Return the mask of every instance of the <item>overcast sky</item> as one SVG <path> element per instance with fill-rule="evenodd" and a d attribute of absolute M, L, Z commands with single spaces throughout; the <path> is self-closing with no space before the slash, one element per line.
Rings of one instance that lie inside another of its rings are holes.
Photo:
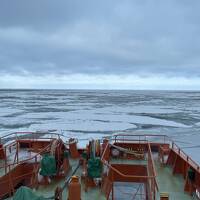
<path fill-rule="evenodd" d="M 111 0 L 16 0 L 0 0 L 0 88 L 86 88 L 93 89 L 97 88 L 102 89 L 200 89 L 200 0 Z"/>

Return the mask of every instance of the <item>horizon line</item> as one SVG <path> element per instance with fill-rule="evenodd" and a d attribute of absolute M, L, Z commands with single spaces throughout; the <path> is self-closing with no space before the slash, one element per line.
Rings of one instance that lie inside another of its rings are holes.
<path fill-rule="evenodd" d="M 101 91 L 186 91 L 191 92 L 189 91 L 194 92 L 200 92 L 200 89 L 118 89 L 114 88 L 112 89 L 108 89 L 104 88 L 106 89 L 94 88 L 93 89 L 87 88 L 0 88 L 0 90 L 28 90 L 26 91 L 31 90 L 75 90 L 79 91 L 81 90 L 96 91 L 96 90 Z"/>

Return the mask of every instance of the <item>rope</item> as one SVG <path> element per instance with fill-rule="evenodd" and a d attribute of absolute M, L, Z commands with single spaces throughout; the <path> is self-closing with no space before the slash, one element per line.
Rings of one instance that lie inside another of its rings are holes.
<path fill-rule="evenodd" d="M 134 200 L 136 196 L 137 196 L 140 189 L 142 185 L 141 183 L 139 186 L 140 187 L 138 187 L 136 192 L 133 196 L 132 200 Z"/>
<path fill-rule="evenodd" d="M 62 188 L 62 192 L 64 190 L 67 185 L 68 187 L 69 182 L 71 179 L 71 177 L 68 177 L 68 178 L 65 183 L 63 187 Z M 72 173 L 72 175 L 71 176 L 73 176 L 79 168 L 80 167 L 80 163 L 78 163 L 76 167 Z"/>
<path fill-rule="evenodd" d="M 117 149 L 126 153 L 131 154 L 137 156 L 143 156 L 144 154 L 145 153 L 140 153 L 136 151 L 131 150 L 123 148 L 124 147 L 121 147 L 111 144 L 111 146 Z"/>
<path fill-rule="evenodd" d="M 117 187 L 117 190 L 122 194 L 125 196 L 130 196 L 131 197 L 132 196 L 131 200 L 134 200 L 136 196 L 141 195 L 142 196 L 145 194 L 140 194 L 138 193 L 140 189 L 142 186 L 142 184 L 140 184 L 137 188 L 133 188 L 137 190 L 133 193 L 129 192 L 125 192 L 119 187 Z"/>
<path fill-rule="evenodd" d="M 78 163 L 76 167 L 72 173 L 70 177 L 68 177 L 63 186 L 61 189 L 63 193 L 64 189 L 68 186 L 70 179 L 71 181 L 71 176 L 72 176 L 76 173 L 80 166 L 80 163 Z M 54 200 L 55 198 L 55 196 L 50 196 L 52 197 L 47 197 L 44 199 L 52 200 L 53 199 Z"/>

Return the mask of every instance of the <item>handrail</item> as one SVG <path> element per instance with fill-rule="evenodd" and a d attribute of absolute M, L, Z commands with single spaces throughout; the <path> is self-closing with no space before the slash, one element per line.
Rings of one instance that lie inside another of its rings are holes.
<path fill-rule="evenodd" d="M 23 135 L 33 134 L 40 135 L 48 134 L 52 135 L 63 136 L 62 134 L 58 133 L 45 132 L 44 130 L 44 132 L 40 131 L 42 132 L 37 131 L 33 132 L 34 131 L 22 131 L 20 132 L 14 132 L 6 134 L 0 137 L 2 139 L 12 136 L 12 135 L 15 136 L 18 134 Z"/>
<path fill-rule="evenodd" d="M 37 153 L 32 157 L 21 161 L 10 164 L 9 165 L 21 164 L 29 161 L 35 158 L 45 152 L 51 145 L 50 143 L 48 146 L 47 146 L 39 152 Z"/>
<path fill-rule="evenodd" d="M 155 176 L 142 176 L 128 175 L 122 173 L 118 170 L 114 168 L 109 164 L 108 163 L 104 158 L 106 150 L 107 150 L 108 147 L 109 149 L 109 142 L 106 146 L 106 147 L 102 155 L 101 160 L 104 164 L 110 168 L 121 176 L 127 178 L 147 178 L 145 179 L 150 178 L 154 178 L 157 176 L 153 175 Z"/>
<path fill-rule="evenodd" d="M 39 152 L 37 153 L 33 156 L 27 159 L 17 162 L 12 163 L 2 166 L 0 166 L 0 168 L 4 168 L 7 169 L 8 167 L 10 173 L 10 167 L 15 165 L 18 164 L 26 163 L 27 162 L 34 159 L 37 161 L 37 157 L 43 153 L 49 148 L 50 148 L 51 144 L 50 144 L 48 145 Z"/>
<path fill-rule="evenodd" d="M 110 168 L 121 176 L 125 178 L 137 178 L 152 179 L 156 177 L 154 176 L 142 176 L 128 175 L 122 173 L 118 170 L 106 162 L 105 161 L 101 161 Z"/>
<path fill-rule="evenodd" d="M 153 161 L 151 148 L 149 143 L 148 142 L 148 147 L 150 155 L 150 158 L 152 162 L 153 170 L 154 175 L 156 178 L 157 174 L 155 168 L 154 162 Z"/>
<path fill-rule="evenodd" d="M 151 199 L 155 199 L 155 198 L 156 191 L 158 191 L 159 191 L 158 185 L 157 183 L 156 176 L 157 176 L 153 159 L 151 149 L 150 143 L 148 142 L 147 141 L 148 149 L 148 159 L 147 168 L 150 173 L 148 173 L 148 176 L 144 176 L 128 175 L 121 172 L 110 164 L 108 162 L 105 158 L 106 154 L 106 152 L 107 154 L 109 149 L 112 145 L 108 143 L 107 143 L 102 155 L 101 159 L 102 163 L 119 175 L 124 178 L 138 178 L 147 180 L 151 181 L 150 189 L 151 193 Z M 155 188 L 156 190 L 155 192 Z"/>
<path fill-rule="evenodd" d="M 107 150 L 108 146 L 109 148 L 109 143 L 107 143 L 105 148 L 101 157 L 101 160 L 103 163 L 103 159 L 102 158 L 104 158 L 106 150 Z M 105 160 L 106 159 L 104 159 L 104 160 Z"/>
<path fill-rule="evenodd" d="M 24 174 L 20 176 L 14 177 L 12 177 L 12 181 L 14 181 L 28 176 L 33 174 L 33 172 L 29 172 L 29 173 Z M 2 183 L 5 184 L 10 182 L 11 180 L 10 179 L 8 180 L 4 181 L 6 180 L 0 182 L 2 185 Z M 2 197 L 7 194 L 7 193 L 8 192 L 4 193 L 1 195 Z M 30 186 L 32 185 L 31 183 Z"/>
<path fill-rule="evenodd" d="M 188 163 L 192 165 L 191 166 L 197 170 L 199 172 L 200 172 L 200 168 L 199 164 L 198 164 L 189 156 L 175 143 L 173 141 L 172 145 L 172 149 L 178 153 L 178 155 L 179 155 L 188 162 L 190 162 Z M 176 150 L 175 148 L 176 146 Z"/>
<path fill-rule="evenodd" d="M 20 134 L 20 135 L 17 140 L 22 140 L 20 139 L 24 140 L 29 139 L 34 139 L 32 138 L 28 138 L 29 135 L 27 134 L 38 135 L 43 135 L 45 134 L 45 132 L 12 132 L 14 133 L 10 133 L 6 135 L 4 135 L 0 137 L 0 140 L 4 138 L 7 138 L 9 136 L 16 136 L 16 134 Z M 55 136 L 61 137 L 59 136 L 66 137 L 62 134 L 56 133 L 46 133 L 46 134 L 53 135 L 57 135 Z M 5 149 L 5 147 L 7 147 L 11 146 L 12 143 L 16 143 L 15 142 L 14 140 L 13 142 L 6 145 L 0 148 L 0 150 Z M 48 139 L 54 139 L 50 137 L 43 137 L 41 138 L 36 138 L 39 139 L 45 139 L 43 140 Z M 27 138 L 20 138 L 20 136 L 23 136 L 23 133 L 26 137 L 27 135 Z"/>
<path fill-rule="evenodd" d="M 198 164 L 189 156 L 175 143 L 174 142 L 168 135 L 162 134 L 161 135 L 157 134 L 118 134 L 113 136 L 114 138 L 110 140 L 115 140 L 116 142 L 118 136 L 119 137 L 133 137 L 129 139 L 125 139 L 121 138 L 118 140 L 129 141 L 134 141 L 136 140 L 132 138 L 134 137 L 138 137 L 138 140 L 136 141 L 145 141 L 140 139 L 142 137 L 156 137 L 163 138 L 165 143 L 166 138 L 172 145 L 172 149 L 176 151 L 179 155 L 186 159 L 186 161 L 190 163 L 192 167 L 194 167 L 199 173 L 200 171 L 200 165 Z M 176 148 L 176 149 L 174 148 L 175 146 Z M 149 143 L 151 143 L 150 141 Z"/>
<path fill-rule="evenodd" d="M 16 177 L 14 177 L 11 179 L 16 180 L 29 175 L 33 174 L 33 172 L 30 172 Z M 10 181 L 8 180 L 3 180 L 5 181 L 0 181 L 0 183 L 5 183 Z"/>
<path fill-rule="evenodd" d="M 155 169 L 155 165 L 153 160 L 151 148 L 149 143 L 148 142 L 149 155 L 148 155 L 150 158 L 153 170 L 152 168 L 153 172 L 153 174 L 154 178 L 157 191 L 159 190 L 158 185 L 156 179 L 157 174 Z"/>
<path fill-rule="evenodd" d="M 170 141 L 171 143 L 172 141 L 172 140 L 169 136 L 162 134 L 158 135 L 160 134 L 115 134 L 117 135 L 113 135 L 113 139 L 112 138 L 110 139 L 115 141 L 117 140 L 117 137 L 134 137 L 138 137 L 137 141 L 148 141 L 145 139 L 146 140 L 141 140 L 141 137 L 146 137 L 144 138 L 149 137 L 156 137 L 163 138 L 165 144 L 166 139 Z M 122 138 L 118 140 L 130 141 L 135 141 L 135 140 L 131 138 L 132 139 L 125 139 L 125 140 Z"/>
<path fill-rule="evenodd" d="M 11 171 L 15 169 L 15 168 L 10 169 L 12 168 L 10 167 L 16 165 L 16 167 L 20 165 L 21 164 L 27 164 L 28 162 L 29 161 L 35 159 L 35 163 L 38 163 L 37 158 L 40 155 L 50 148 L 51 144 L 51 143 L 48 145 L 39 152 L 37 153 L 33 156 L 27 159 L 17 162 L 16 162 L 9 164 L 6 165 L 1 167 L 0 168 L 5 168 L 5 172 L 6 172 L 4 176 L 8 174 L 8 176 L 11 172 Z M 29 174 L 31 175 L 35 172 L 29 172 L 31 173 L 24 174 L 13 178 L 12 176 L 12 181 L 15 180 L 17 180 L 24 177 L 28 176 Z M 0 181 L 0 183 L 6 183 L 6 182 L 10 183 L 11 180 L 7 180 L 5 181 Z M 8 167 L 9 171 L 7 173 L 7 169 Z M 4 195 L 7 193 L 3 194 Z"/>
<path fill-rule="evenodd" d="M 12 142 L 0 148 L 0 150 L 4 150 L 4 149 L 15 145 L 16 143 L 16 141 L 12 141 Z"/>

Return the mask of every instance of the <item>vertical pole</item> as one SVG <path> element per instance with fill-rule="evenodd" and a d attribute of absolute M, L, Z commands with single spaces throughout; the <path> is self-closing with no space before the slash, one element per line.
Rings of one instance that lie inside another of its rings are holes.
<path fill-rule="evenodd" d="M 113 170 L 111 168 L 112 172 L 111 170 L 112 176 L 112 200 L 114 200 L 114 181 L 113 174 Z"/>
<path fill-rule="evenodd" d="M 7 172 L 7 157 L 6 146 L 5 149 L 5 175 Z"/>
<path fill-rule="evenodd" d="M 17 165 L 19 161 L 19 144 L 17 140 L 17 148 L 16 149 L 17 153 L 16 151 L 17 155 Z"/>
<path fill-rule="evenodd" d="M 147 182 L 144 184 L 144 188 L 146 200 L 150 199 L 148 197 L 149 195 L 148 194 L 149 180 L 147 178 Z"/>
<path fill-rule="evenodd" d="M 155 200 L 155 179 L 153 177 L 153 196 L 154 200 Z"/>
<path fill-rule="evenodd" d="M 114 191 L 113 182 L 112 185 L 112 200 L 114 200 Z"/>

